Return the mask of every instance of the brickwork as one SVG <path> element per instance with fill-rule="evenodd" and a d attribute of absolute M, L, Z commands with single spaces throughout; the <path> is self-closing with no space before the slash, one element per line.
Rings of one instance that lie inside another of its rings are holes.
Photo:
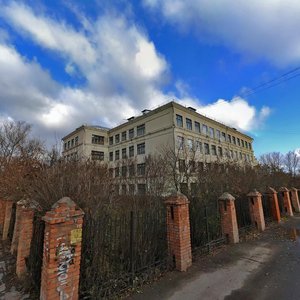
<path fill-rule="evenodd" d="M 256 190 L 254 190 L 247 195 L 249 198 L 249 205 L 250 213 L 252 224 L 254 224 L 259 231 L 264 231 L 265 229 L 265 220 L 263 211 L 262 200 L 262 195 Z"/>
<path fill-rule="evenodd" d="M 42 275 L 41 282 L 41 294 L 40 298 L 44 300 L 55 300 L 64 299 L 75 300 L 79 299 L 78 293 L 79 289 L 80 259 L 81 261 L 81 240 L 83 217 L 83 213 L 70 198 L 65 197 L 54 204 L 51 210 L 47 212 L 44 218 L 45 224 L 45 231 L 43 257 Z"/>
<path fill-rule="evenodd" d="M 178 193 L 167 198 L 165 202 L 167 207 L 167 232 L 168 248 L 170 257 L 175 261 L 176 269 L 180 271 L 186 271 L 192 264 L 191 244 L 190 233 L 189 208 L 189 202 L 186 196 L 182 194 Z"/>
<path fill-rule="evenodd" d="M 270 202 L 271 209 L 273 218 L 273 220 L 279 223 L 281 219 L 280 210 L 279 206 L 278 199 L 277 191 L 274 189 L 270 187 L 269 186 L 266 192 L 266 193 Z"/>
<path fill-rule="evenodd" d="M 16 209 L 16 216 L 14 229 L 12 241 L 11 246 L 11 254 L 15 254 L 17 250 L 19 240 L 20 232 L 21 214 L 22 206 L 21 201 L 17 202 Z"/>
<path fill-rule="evenodd" d="M 233 196 L 228 193 L 224 193 L 219 199 L 219 204 L 221 219 L 221 223 L 223 234 L 225 234 L 229 243 L 238 243 L 239 241 L 239 236 L 237 220 L 236 214 L 235 203 L 235 199 Z"/>
<path fill-rule="evenodd" d="M 290 191 L 290 196 L 292 204 L 295 210 L 295 212 L 299 213 L 300 211 L 299 199 L 298 194 L 298 190 L 296 188 L 292 188 Z"/>
<path fill-rule="evenodd" d="M 3 227 L 2 240 L 6 240 L 8 238 L 8 234 L 10 222 L 12 214 L 13 201 L 11 200 L 6 200 L 5 211 L 4 222 Z"/>
<path fill-rule="evenodd" d="M 25 259 L 29 256 L 30 252 L 31 240 L 32 242 L 33 228 L 34 208 L 22 206 L 19 206 L 20 214 L 20 221 L 19 227 L 20 225 L 20 231 L 18 241 L 17 253 L 16 268 L 16 273 L 18 277 L 21 277 L 25 275 L 27 270 L 26 269 L 26 264 Z"/>
<path fill-rule="evenodd" d="M 3 228 L 5 216 L 6 205 L 6 201 L 4 199 L 0 199 L 0 232 L 2 236 L 3 232 Z"/>
<path fill-rule="evenodd" d="M 288 216 L 293 216 L 293 213 L 290 198 L 289 190 L 285 187 L 281 187 L 279 190 L 280 193 L 282 193 L 283 199 L 283 203 L 285 214 Z"/>

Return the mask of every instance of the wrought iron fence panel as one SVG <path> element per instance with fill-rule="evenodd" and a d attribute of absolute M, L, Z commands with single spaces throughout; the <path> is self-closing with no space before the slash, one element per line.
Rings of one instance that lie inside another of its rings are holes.
<path fill-rule="evenodd" d="M 249 201 L 247 196 L 245 195 L 242 195 L 235 197 L 235 204 L 237 220 L 239 231 L 241 233 L 244 231 L 253 227 L 250 214 Z"/>
<path fill-rule="evenodd" d="M 277 194 L 279 207 L 281 214 L 286 214 L 286 212 L 284 206 L 284 193 L 282 192 L 278 192 Z"/>
<path fill-rule="evenodd" d="M 192 197 L 189 205 L 190 217 L 191 239 L 192 250 L 195 252 L 200 250 L 202 252 L 206 250 L 210 251 L 211 247 L 216 244 L 225 243 L 225 238 L 222 233 L 221 224 L 220 214 L 218 204 L 218 202 L 213 202 L 206 204 L 198 197 Z"/>
<path fill-rule="evenodd" d="M 86 213 L 83 228 L 82 257 L 81 269 L 80 292 L 82 299 L 97 299 L 114 298 L 130 287 L 138 285 L 161 272 L 168 267 L 168 261 L 165 206 L 161 205 L 161 207 L 149 210 L 125 212 L 123 211 L 110 211 L 93 217 L 90 213 Z"/>
<path fill-rule="evenodd" d="M 26 266 L 31 278 L 31 281 L 35 290 L 36 294 L 38 294 L 40 289 L 41 277 L 41 273 L 43 258 L 44 230 L 45 232 L 45 223 L 42 219 L 42 213 L 36 213 L 34 217 L 33 224 L 33 232 L 29 256 L 26 260 Z"/>
<path fill-rule="evenodd" d="M 13 203 L 12 207 L 11 216 L 8 232 L 8 238 L 11 242 L 12 241 L 14 230 L 15 223 L 16 219 L 16 203 Z"/>
<path fill-rule="evenodd" d="M 264 216 L 265 222 L 271 222 L 273 218 L 272 214 L 271 201 L 271 196 L 267 194 L 263 194 L 262 197 L 262 204 Z"/>

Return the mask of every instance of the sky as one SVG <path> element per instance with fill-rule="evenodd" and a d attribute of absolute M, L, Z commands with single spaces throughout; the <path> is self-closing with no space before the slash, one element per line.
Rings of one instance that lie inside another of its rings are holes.
<path fill-rule="evenodd" d="M 14 1 L 0 0 L 0 120 L 23 120 L 33 125 L 33 134 L 49 145 L 59 142 L 63 136 L 83 124 L 91 124 L 112 127 L 125 122 L 127 118 L 139 114 L 144 109 L 152 109 L 173 100 L 187 106 L 193 106 L 199 112 L 244 132 L 254 138 L 254 149 L 256 156 L 273 151 L 286 152 L 300 147 L 299 97 L 300 91 L 300 2 L 296 0 L 257 0 L 247 1 L 225 0 L 73 0 L 40 0 Z"/>

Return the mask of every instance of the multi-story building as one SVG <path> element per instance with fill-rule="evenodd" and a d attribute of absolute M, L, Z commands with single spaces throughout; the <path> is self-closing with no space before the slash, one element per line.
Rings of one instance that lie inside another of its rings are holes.
<path fill-rule="evenodd" d="M 71 157 L 75 157 L 79 159 L 86 158 L 108 162 L 112 171 L 114 177 L 126 176 L 129 171 L 127 165 L 122 165 L 122 162 L 130 160 L 134 161 L 136 166 L 134 171 L 138 174 L 142 176 L 145 171 L 145 155 L 161 154 L 167 150 L 181 152 L 189 151 L 193 152 L 194 157 L 198 162 L 208 163 L 216 161 L 230 161 L 242 164 L 248 163 L 253 166 L 256 162 L 252 145 L 253 139 L 249 136 L 231 127 L 225 125 L 200 114 L 193 107 L 185 107 L 174 102 L 171 102 L 153 110 L 144 110 L 140 116 L 130 118 L 124 123 L 114 128 L 110 129 L 97 126 L 91 126 L 83 125 L 63 138 L 64 145 L 63 156 L 67 158 Z M 181 160 L 185 159 L 181 153 Z"/>

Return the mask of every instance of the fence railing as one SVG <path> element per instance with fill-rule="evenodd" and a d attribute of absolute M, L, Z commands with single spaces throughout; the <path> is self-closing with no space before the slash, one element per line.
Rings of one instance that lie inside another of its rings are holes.
<path fill-rule="evenodd" d="M 82 299 L 92 299 L 116 297 L 126 289 L 130 287 L 139 285 L 168 268 L 168 258 L 166 234 L 166 223 L 165 208 L 162 204 L 159 208 L 152 210 L 122 212 L 106 213 L 102 213 L 94 218 L 91 214 L 86 214 L 83 226 L 83 235 L 80 291 Z"/>
<path fill-rule="evenodd" d="M 238 225 L 239 233 L 242 234 L 253 228 L 253 225 L 251 220 L 249 204 L 249 200 L 247 196 L 248 195 L 240 195 L 235 197 L 235 204 L 237 220 Z"/>

